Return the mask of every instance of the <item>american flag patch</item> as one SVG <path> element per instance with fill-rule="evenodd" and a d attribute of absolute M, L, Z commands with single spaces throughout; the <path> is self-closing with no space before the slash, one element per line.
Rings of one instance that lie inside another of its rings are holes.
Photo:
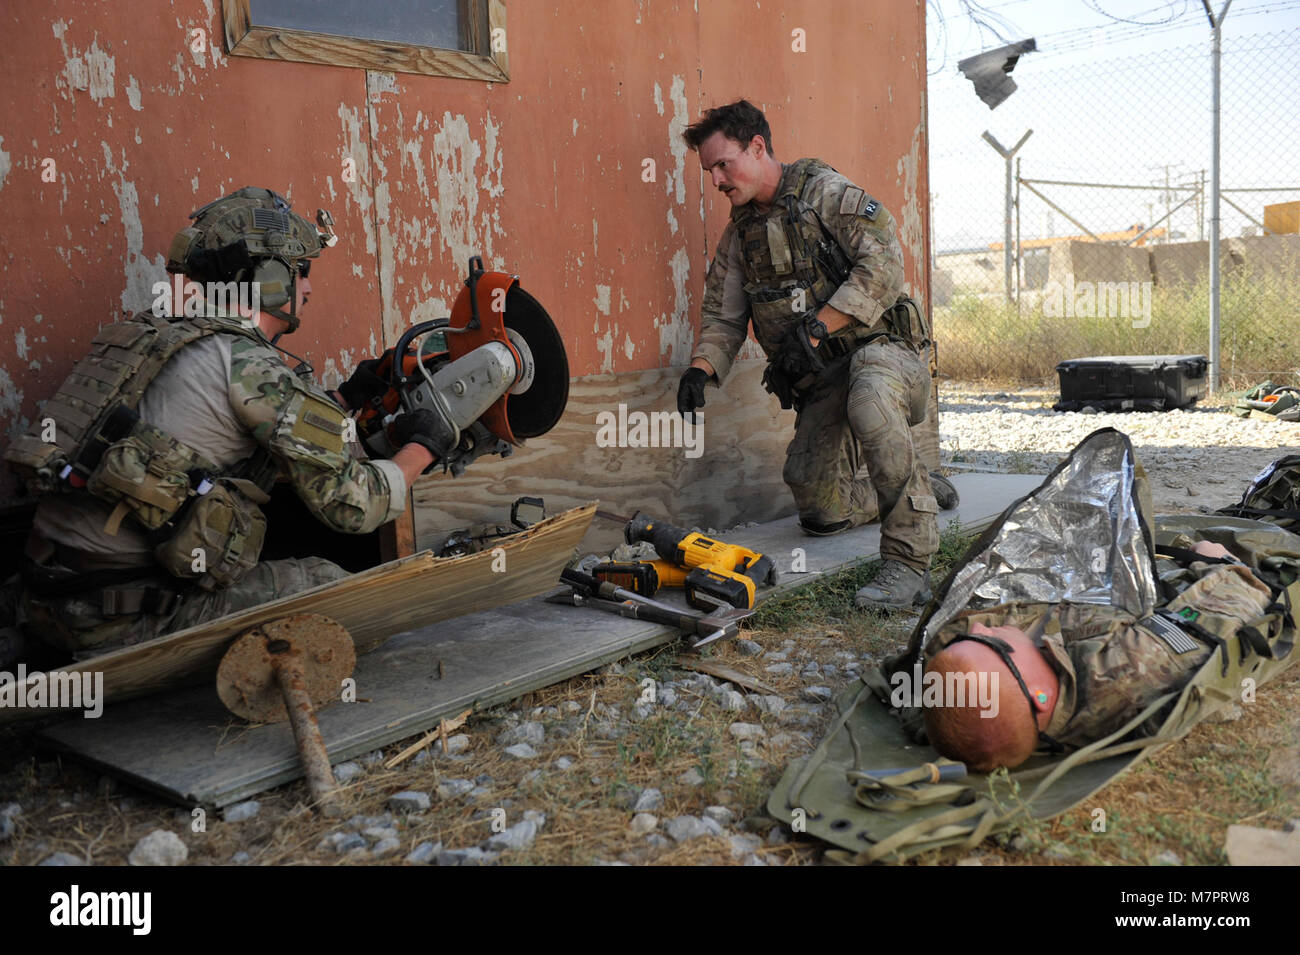
<path fill-rule="evenodd" d="M 1192 638 L 1176 624 L 1165 616 L 1159 615 L 1152 615 L 1137 622 L 1136 626 L 1152 634 L 1163 641 L 1176 653 L 1185 653 L 1194 651 L 1200 648 L 1200 644 Z"/>
<path fill-rule="evenodd" d="M 259 208 L 254 208 L 253 213 L 254 227 L 265 230 L 274 229 L 284 232 L 289 232 L 289 221 L 287 213 L 282 211 Z"/>

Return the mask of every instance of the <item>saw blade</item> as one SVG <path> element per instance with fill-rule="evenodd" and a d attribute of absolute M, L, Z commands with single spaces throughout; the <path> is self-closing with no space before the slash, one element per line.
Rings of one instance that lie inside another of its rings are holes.
<path fill-rule="evenodd" d="M 569 385 L 569 368 L 563 339 L 546 311 L 535 299 L 516 284 L 508 290 L 505 302 L 504 324 L 507 330 L 523 338 L 531 355 L 533 368 L 533 378 L 525 393 L 510 396 L 506 406 L 506 416 L 514 436 L 523 439 L 540 436 L 551 430 L 559 420 L 567 405 Z"/>

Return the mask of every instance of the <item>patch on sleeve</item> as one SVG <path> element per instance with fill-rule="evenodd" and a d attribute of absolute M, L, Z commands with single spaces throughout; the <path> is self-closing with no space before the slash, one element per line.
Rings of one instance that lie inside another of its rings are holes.
<path fill-rule="evenodd" d="M 343 449 L 342 437 L 344 429 L 342 413 L 328 402 L 311 394 L 306 394 L 300 407 L 290 433 L 294 439 L 315 446 L 331 453 L 340 453 Z"/>
<path fill-rule="evenodd" d="M 855 186 L 850 186 L 845 191 L 839 210 L 841 214 L 850 215 L 858 214 L 858 209 L 865 194 L 863 190 Z"/>
<path fill-rule="evenodd" d="M 281 411 L 271 443 L 272 449 L 291 460 L 307 460 L 332 470 L 343 467 L 348 460 L 344 444 L 345 416 L 337 406 L 325 399 L 305 390 L 296 390 L 294 395 Z"/>
<path fill-rule="evenodd" d="M 878 201 L 871 197 L 864 194 L 859 209 L 859 214 L 869 220 L 874 221 L 876 218 L 880 208 Z"/>

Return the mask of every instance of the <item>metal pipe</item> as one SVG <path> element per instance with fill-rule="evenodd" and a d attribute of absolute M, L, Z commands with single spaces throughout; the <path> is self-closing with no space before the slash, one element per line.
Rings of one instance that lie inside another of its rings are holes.
<path fill-rule="evenodd" d="M 1081 230 L 1096 242 L 1105 244 L 1101 239 L 1064 209 L 1030 184 L 1032 180 L 1022 180 L 1022 185 L 1037 196 L 1050 207 L 1059 212 L 1071 223 Z"/>
<path fill-rule="evenodd" d="M 1015 195 L 1015 227 L 1016 271 L 1016 293 L 1017 313 L 1020 314 L 1020 307 L 1023 278 L 1023 252 L 1021 242 L 1021 213 L 1019 180 L 1020 176 L 1021 160 L 1016 158 L 1016 175 L 1017 183 Z"/>
<path fill-rule="evenodd" d="M 1216 19 L 1207 0 L 1202 1 L 1212 26 L 1212 142 L 1210 204 L 1209 271 L 1209 360 L 1210 364 L 1208 390 L 1211 394 L 1217 392 L 1220 380 L 1220 189 L 1221 49 L 1221 27 L 1232 1 L 1227 0 Z"/>
<path fill-rule="evenodd" d="M 276 680 L 281 690 L 312 798 L 319 810 L 329 815 L 335 805 L 337 797 L 337 785 L 307 687 L 302 665 L 297 653 L 292 651 L 279 654 L 272 653 L 271 658 Z"/>
<path fill-rule="evenodd" d="M 1127 245 L 1132 246 L 1162 223 L 1171 217 L 1173 213 L 1178 211 L 1184 206 L 1191 202 L 1197 197 L 1194 192 L 1177 205 L 1171 209 L 1163 216 L 1144 229 L 1131 239 L 1127 241 Z"/>

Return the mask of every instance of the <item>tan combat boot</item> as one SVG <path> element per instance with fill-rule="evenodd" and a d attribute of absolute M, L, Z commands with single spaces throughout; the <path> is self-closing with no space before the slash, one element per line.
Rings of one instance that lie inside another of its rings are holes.
<path fill-rule="evenodd" d="M 872 582 L 859 590 L 855 596 L 855 605 L 860 609 L 889 611 L 908 610 L 925 605 L 931 598 L 928 570 L 922 573 L 894 560 L 886 560 Z"/>

